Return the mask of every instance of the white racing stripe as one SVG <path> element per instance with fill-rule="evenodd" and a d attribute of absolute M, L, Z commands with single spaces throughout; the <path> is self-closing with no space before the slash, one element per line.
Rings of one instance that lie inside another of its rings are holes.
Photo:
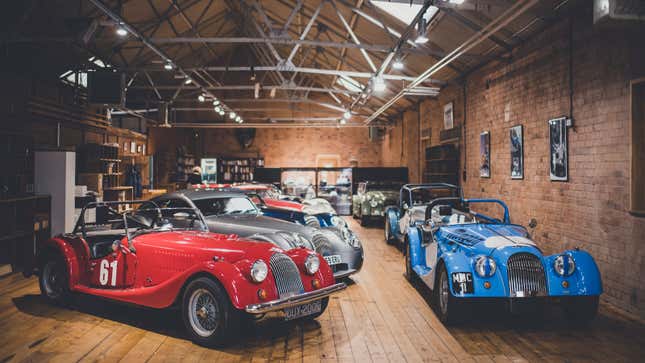
<path fill-rule="evenodd" d="M 488 238 L 484 241 L 484 245 L 489 248 L 497 248 L 518 245 L 522 245 L 535 246 L 534 242 L 527 238 L 522 236 L 494 236 Z"/>

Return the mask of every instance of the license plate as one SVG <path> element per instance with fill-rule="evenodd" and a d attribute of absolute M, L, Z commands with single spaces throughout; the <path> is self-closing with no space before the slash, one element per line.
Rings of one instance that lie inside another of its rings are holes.
<path fill-rule="evenodd" d="M 333 255 L 329 256 L 324 256 L 324 258 L 326 261 L 330 266 L 342 263 L 342 261 L 340 255 Z"/>
<path fill-rule="evenodd" d="M 295 319 L 306 316 L 321 312 L 322 308 L 321 299 L 313 302 L 284 309 L 285 316 L 285 320 L 289 321 Z"/>

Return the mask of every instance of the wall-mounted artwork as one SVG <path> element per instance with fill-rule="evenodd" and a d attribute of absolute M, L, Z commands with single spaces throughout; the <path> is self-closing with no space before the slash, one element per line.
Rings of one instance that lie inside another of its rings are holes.
<path fill-rule="evenodd" d="M 549 120 L 550 152 L 550 180 L 555 181 L 568 181 L 568 155 L 567 132 L 567 119 L 563 117 L 561 118 L 553 119 Z"/>
<path fill-rule="evenodd" d="M 480 177 L 485 178 L 490 178 L 490 131 L 485 131 L 480 134 Z"/>
<path fill-rule="evenodd" d="M 524 167 L 523 160 L 523 129 L 522 125 L 518 125 L 510 128 L 510 134 L 511 178 L 514 179 L 523 179 L 523 171 Z"/>
<path fill-rule="evenodd" d="M 453 113 L 453 102 L 451 102 L 445 105 L 444 106 L 444 128 L 445 130 L 452 129 L 454 126 Z"/>

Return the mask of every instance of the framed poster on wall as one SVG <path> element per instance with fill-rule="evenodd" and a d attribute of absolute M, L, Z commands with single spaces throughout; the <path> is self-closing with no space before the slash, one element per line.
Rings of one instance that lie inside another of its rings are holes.
<path fill-rule="evenodd" d="M 480 178 L 489 178 L 490 176 L 490 131 L 485 131 L 480 134 Z"/>
<path fill-rule="evenodd" d="M 565 117 L 558 118 L 549 120 L 550 159 L 550 180 L 555 181 L 568 181 L 568 155 L 567 132 L 567 118 Z"/>
<path fill-rule="evenodd" d="M 511 176 L 512 179 L 523 179 L 523 129 L 522 125 L 518 125 L 510 128 L 510 136 Z"/>
<path fill-rule="evenodd" d="M 449 104 L 444 105 L 444 130 L 448 130 L 453 128 L 454 126 L 453 111 L 453 102 L 447 103 Z"/>

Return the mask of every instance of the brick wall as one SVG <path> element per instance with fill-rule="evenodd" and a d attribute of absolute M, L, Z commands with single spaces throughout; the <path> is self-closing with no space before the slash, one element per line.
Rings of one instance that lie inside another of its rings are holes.
<path fill-rule="evenodd" d="M 381 152 L 382 158 L 380 162 L 382 166 L 393 167 L 397 167 L 401 166 L 408 167 L 409 179 L 410 183 L 416 183 L 421 181 L 420 156 L 423 155 L 420 145 L 419 113 L 415 110 L 408 110 L 401 115 L 395 122 L 393 126 L 387 130 L 385 137 L 381 144 Z"/>
<path fill-rule="evenodd" d="M 642 44 L 645 34 L 642 28 L 593 28 L 590 8 L 579 11 L 574 21 L 573 56 L 573 116 L 576 126 L 568 131 L 569 182 L 553 182 L 549 180 L 549 143 L 547 123 L 549 119 L 569 114 L 569 19 L 562 20 L 517 50 L 511 62 L 504 64 L 492 64 L 469 75 L 466 81 L 466 107 L 465 142 L 460 143 L 462 161 L 467 177 L 463 185 L 467 197 L 497 197 L 507 201 L 514 222 L 526 225 L 533 217 L 539 222 L 532 235 L 542 249 L 549 253 L 579 246 L 593 254 L 601 270 L 605 291 L 602 299 L 626 310 L 645 317 L 645 257 L 645 218 L 634 217 L 627 212 L 629 205 L 629 81 L 645 76 L 645 50 Z M 451 86 L 443 90 L 438 100 L 427 100 L 421 103 L 422 129 L 431 128 L 431 140 L 424 141 L 424 147 L 439 143 L 438 133 L 443 127 L 443 104 L 454 101 L 455 125 L 463 125 L 463 86 Z M 519 124 L 524 126 L 524 180 L 510 179 L 509 128 Z M 479 178 L 479 136 L 482 131 L 491 131 L 491 178 Z M 384 144 L 383 155 L 401 150 Z M 402 131 L 394 129 L 389 134 L 397 135 Z"/>
<path fill-rule="evenodd" d="M 233 129 L 204 129 L 192 130 L 151 128 L 151 150 L 173 150 L 178 145 L 186 145 L 198 157 L 207 156 L 211 157 L 224 156 L 264 156 L 266 167 L 316 167 L 317 157 L 332 156 L 337 156 L 341 166 L 348 166 L 354 161 L 360 166 L 381 166 L 381 145 L 377 142 L 371 142 L 368 138 L 368 128 L 299 128 L 257 129 L 254 143 L 247 149 L 242 149 L 235 136 Z"/>

